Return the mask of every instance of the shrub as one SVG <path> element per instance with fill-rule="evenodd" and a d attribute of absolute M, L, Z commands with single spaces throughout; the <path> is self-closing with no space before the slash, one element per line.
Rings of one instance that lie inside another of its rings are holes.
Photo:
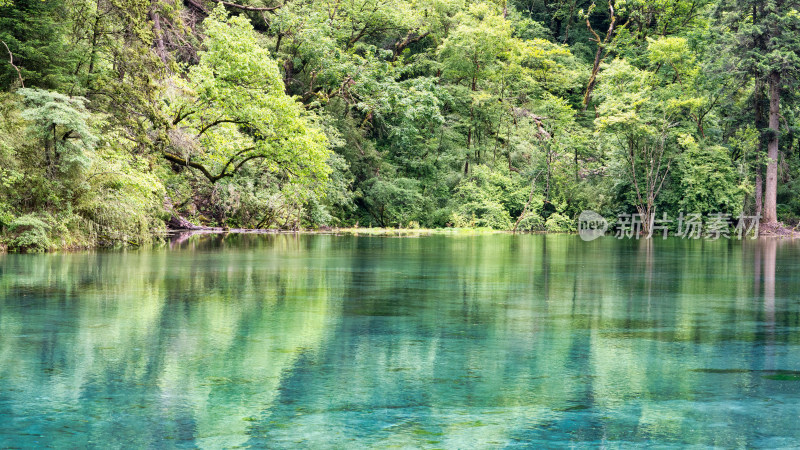
<path fill-rule="evenodd" d="M 454 225 L 458 227 L 487 227 L 495 229 L 510 230 L 513 225 L 512 216 L 521 212 L 529 191 L 528 187 L 519 183 L 519 178 L 514 174 L 495 171 L 486 166 L 480 165 L 474 168 L 473 172 L 456 187 L 452 202 L 454 213 L 451 218 Z"/>
<path fill-rule="evenodd" d="M 467 218 L 468 223 L 455 226 L 481 227 L 485 227 L 494 229 L 507 230 L 512 227 L 511 219 L 507 211 L 501 204 L 491 201 L 480 202 L 471 202 L 464 205 L 458 209 L 459 216 Z"/>
<path fill-rule="evenodd" d="M 7 204 L 1 201 L 0 202 L 0 233 L 14 221 L 14 217 L 11 211 L 11 207 Z"/>
<path fill-rule="evenodd" d="M 17 218 L 10 223 L 9 228 L 7 243 L 9 249 L 13 251 L 26 252 L 38 252 L 45 251 L 51 248 L 51 243 L 48 237 L 48 233 L 50 226 L 44 221 L 32 214 L 28 214 Z"/>
<path fill-rule="evenodd" d="M 566 216 L 559 213 L 554 213 L 550 215 L 545 223 L 545 230 L 552 232 L 568 232 L 575 231 L 575 221 Z"/>
<path fill-rule="evenodd" d="M 527 213 L 522 219 L 517 226 L 517 231 L 541 231 L 545 230 L 546 226 L 545 221 L 539 214 L 533 213 Z"/>

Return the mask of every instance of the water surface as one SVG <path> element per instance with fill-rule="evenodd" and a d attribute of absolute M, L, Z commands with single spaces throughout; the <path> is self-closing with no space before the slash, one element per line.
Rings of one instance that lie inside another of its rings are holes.
<path fill-rule="evenodd" d="M 45 255 L 0 255 L 0 447 L 180 447 L 361 448 L 366 447 L 497 448 L 550 445 L 593 446 L 688 445 L 734 447 L 800 447 L 800 244 L 786 241 L 618 241 L 608 237 L 587 243 L 574 236 L 432 236 L 419 238 L 231 235 L 197 236 L 166 249 Z"/>

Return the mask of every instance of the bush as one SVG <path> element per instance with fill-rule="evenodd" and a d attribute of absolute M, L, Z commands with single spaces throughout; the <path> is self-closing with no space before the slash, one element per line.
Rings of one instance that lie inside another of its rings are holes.
<path fill-rule="evenodd" d="M 14 217 L 11 211 L 11 207 L 7 204 L 1 201 L 0 202 L 0 233 L 14 221 Z"/>
<path fill-rule="evenodd" d="M 98 150 L 90 168 L 94 174 L 85 180 L 74 205 L 67 209 L 59 223 L 66 223 L 74 218 L 76 222 L 72 228 L 59 233 L 63 240 L 77 240 L 73 245 L 83 246 L 81 232 L 87 237 L 98 238 L 106 243 L 116 242 L 142 244 L 148 242 L 163 229 L 162 215 L 164 208 L 163 202 L 165 191 L 161 181 L 153 174 L 147 172 L 145 161 L 135 157 L 125 157 L 123 152 L 108 147 Z M 69 245 L 69 241 L 62 244 Z"/>
<path fill-rule="evenodd" d="M 374 178 L 364 183 L 364 200 L 371 213 L 382 227 L 392 227 L 400 225 L 410 219 L 416 218 L 419 206 L 423 199 L 418 181 L 406 178 L 397 178 L 390 180 L 386 180 L 378 178 Z"/>
<path fill-rule="evenodd" d="M 550 215 L 545 223 L 545 229 L 550 232 L 571 232 L 576 230 L 575 221 L 566 216 L 559 213 L 554 213 Z"/>
<path fill-rule="evenodd" d="M 510 230 L 513 225 L 512 217 L 522 212 L 530 188 L 521 182 L 521 178 L 513 173 L 504 172 L 482 165 L 477 165 L 472 173 L 455 188 L 452 203 L 454 213 L 451 218 L 454 225 L 458 227 L 487 227 L 495 229 Z"/>
<path fill-rule="evenodd" d="M 541 231 L 545 230 L 546 226 L 545 221 L 539 214 L 533 213 L 527 213 L 519 223 L 517 226 L 517 231 Z"/>
<path fill-rule="evenodd" d="M 48 237 L 48 233 L 50 226 L 44 221 L 34 215 L 28 214 L 15 219 L 11 223 L 8 228 L 9 229 L 7 243 L 9 250 L 21 252 L 40 252 L 49 250 L 52 245 Z"/>
<path fill-rule="evenodd" d="M 472 202 L 465 204 L 458 208 L 452 217 L 453 226 L 461 228 L 490 228 L 494 229 L 507 230 L 511 229 L 512 225 L 509 214 L 501 204 L 491 201 L 487 201 L 482 203 Z"/>
<path fill-rule="evenodd" d="M 676 175 L 680 178 L 679 205 L 683 210 L 696 212 L 706 215 L 712 213 L 728 213 L 735 217 L 741 212 L 745 191 L 739 182 L 736 170 L 727 149 L 721 146 L 705 145 L 700 145 L 690 137 L 684 137 L 681 142 L 686 149 L 679 162 L 678 169 Z"/>

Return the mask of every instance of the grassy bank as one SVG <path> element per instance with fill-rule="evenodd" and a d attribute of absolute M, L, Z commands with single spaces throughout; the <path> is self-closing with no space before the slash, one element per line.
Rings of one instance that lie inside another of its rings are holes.
<path fill-rule="evenodd" d="M 309 230 L 305 232 L 316 233 L 364 236 L 399 236 L 408 237 L 432 235 L 461 235 L 468 236 L 475 235 L 498 234 L 511 233 L 511 231 L 499 230 L 488 228 L 372 228 L 359 227 L 355 228 L 336 228 L 321 230 Z"/>
<path fill-rule="evenodd" d="M 89 236 L 83 233 L 75 234 L 68 230 L 61 236 L 50 235 L 47 228 L 32 225 L 22 228 L 18 228 L 12 233 L 0 234 L 0 253 L 29 253 L 90 250 L 100 248 L 137 248 L 166 243 L 171 235 L 181 233 L 181 231 L 169 232 L 165 231 L 157 233 L 145 240 L 135 240 L 120 236 L 97 235 Z M 295 231 L 271 229 L 234 229 L 212 228 L 196 230 L 186 230 L 185 233 L 193 234 L 225 234 L 229 233 L 254 234 L 322 234 L 364 236 L 415 237 L 435 235 L 470 236 L 511 233 L 511 231 L 497 230 L 486 228 L 382 228 L 348 227 L 341 228 L 304 229 Z"/>

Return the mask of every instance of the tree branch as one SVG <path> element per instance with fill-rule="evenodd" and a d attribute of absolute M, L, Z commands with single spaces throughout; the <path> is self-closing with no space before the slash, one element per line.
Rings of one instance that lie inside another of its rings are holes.
<path fill-rule="evenodd" d="M 208 10 L 201 4 L 196 1 L 192 0 L 187 0 L 185 1 L 203 13 L 207 15 L 209 14 Z"/>
<path fill-rule="evenodd" d="M 22 88 L 25 88 L 23 78 L 21 74 L 21 72 L 18 66 L 14 64 L 13 57 L 13 55 L 6 43 L 4 41 L 0 40 L 3 44 L 8 52 L 10 58 L 9 62 L 12 67 L 17 71 L 20 83 Z"/>
<path fill-rule="evenodd" d="M 393 56 L 392 61 L 396 61 L 400 53 L 410 44 L 418 42 L 426 37 L 430 34 L 430 31 L 426 31 L 420 34 L 415 35 L 414 30 L 413 30 L 408 32 L 408 33 L 404 39 L 394 44 Z"/>
<path fill-rule="evenodd" d="M 186 105 L 181 105 L 178 111 L 177 112 L 176 117 L 173 119 L 172 124 L 173 126 L 176 125 L 194 113 L 195 112 L 190 110 L 184 113 L 184 106 Z"/>
<path fill-rule="evenodd" d="M 213 175 L 201 164 L 191 161 L 189 161 L 176 155 L 166 152 L 162 153 L 165 158 L 169 161 L 177 164 L 186 166 L 194 168 L 200 170 L 212 183 L 220 179 Z"/>
<path fill-rule="evenodd" d="M 217 125 L 224 123 L 243 124 L 248 123 L 248 121 L 243 121 L 231 119 L 218 119 L 202 127 L 200 131 L 197 133 L 197 137 L 199 137 L 203 134 L 209 129 Z"/>
<path fill-rule="evenodd" d="M 233 163 L 236 158 L 250 151 L 254 150 L 254 147 L 249 147 L 238 152 L 231 156 L 221 170 L 219 175 L 217 175 L 215 180 L 211 181 L 213 182 L 226 176 L 230 176 L 237 171 L 240 165 L 235 167 L 234 171 L 228 175 L 224 175 L 229 167 Z"/>
<path fill-rule="evenodd" d="M 212 184 L 223 178 L 231 177 L 247 162 L 254 159 L 263 158 L 267 158 L 267 155 L 261 154 L 249 155 L 234 165 L 232 171 L 228 172 L 228 169 L 233 163 L 235 159 L 245 153 L 254 149 L 251 147 L 238 152 L 229 159 L 217 175 L 212 174 L 204 165 L 181 157 L 172 153 L 164 151 L 162 154 L 165 159 L 176 164 L 198 169 Z"/>
<path fill-rule="evenodd" d="M 597 48 L 591 74 L 588 82 L 583 101 L 583 111 L 585 111 L 591 99 L 592 92 L 597 80 L 601 62 L 608 54 L 607 50 L 604 56 L 603 53 L 610 42 L 615 32 L 615 27 L 617 19 L 614 8 L 613 1 L 609 1 L 610 23 L 604 39 L 601 41 L 600 36 L 596 33 L 591 24 L 587 15 L 586 20 L 586 24 L 591 33 L 594 35 L 594 39 L 597 43 Z"/>

